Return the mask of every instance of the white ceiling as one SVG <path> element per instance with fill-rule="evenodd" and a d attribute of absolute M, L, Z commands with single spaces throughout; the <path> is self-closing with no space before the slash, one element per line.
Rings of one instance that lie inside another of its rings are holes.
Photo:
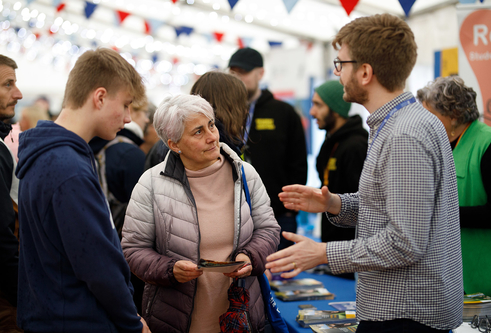
<path fill-rule="evenodd" d="M 284 47 L 297 48 L 299 40 L 326 42 L 330 40 L 343 25 L 360 16 L 386 12 L 403 17 L 404 13 L 398 0 L 360 0 L 354 11 L 348 16 L 340 4 L 339 0 L 299 0 L 289 14 L 282 0 L 240 0 L 232 11 L 227 0 L 180 0 L 175 4 L 168 0 L 94 0 L 98 5 L 93 15 L 87 20 L 84 15 L 85 0 L 65 0 L 66 7 L 58 14 L 54 9 L 53 0 L 35 0 L 29 5 L 23 0 L 0 0 L 4 9 L 9 7 L 10 11 L 18 1 L 18 14 L 27 7 L 31 16 L 34 9 L 46 15 L 45 25 L 37 31 L 43 35 L 58 16 L 64 20 L 79 27 L 77 32 L 67 36 L 62 28 L 52 37 L 68 39 L 83 46 L 85 44 L 77 39 L 87 39 L 87 31 L 92 30 L 97 36 L 87 44 L 96 44 L 116 45 L 123 50 L 129 46 L 136 50 L 141 49 L 156 41 L 163 43 L 167 42 L 175 46 L 194 47 L 196 52 L 205 49 L 216 48 L 215 54 L 219 53 L 219 48 L 234 49 L 238 47 L 237 38 L 243 37 L 252 39 L 255 47 L 264 52 L 269 48 L 268 41 L 281 41 Z M 443 5 L 456 4 L 459 0 L 416 0 L 410 15 L 416 15 Z M 152 39 L 144 33 L 144 21 L 150 19 L 164 21 L 163 25 L 152 33 Z M 174 26 L 187 26 L 195 28 L 191 35 L 176 38 Z M 130 16 L 119 26 L 115 22 L 115 10 L 130 12 Z M 225 33 L 221 43 L 213 41 L 212 32 Z M 161 48 L 158 43 L 155 47 L 147 47 L 150 51 Z M 16 21 L 22 23 L 21 15 L 17 15 Z"/>

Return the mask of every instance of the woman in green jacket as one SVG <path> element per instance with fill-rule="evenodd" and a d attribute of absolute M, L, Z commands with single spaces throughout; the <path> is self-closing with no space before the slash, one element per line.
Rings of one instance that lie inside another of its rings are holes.
<path fill-rule="evenodd" d="M 491 273 L 491 210 L 490 198 L 491 194 L 491 127 L 478 120 L 479 114 L 476 103 L 476 92 L 471 88 L 466 86 L 460 77 L 452 76 L 453 77 L 438 78 L 427 86 L 418 91 L 418 99 L 422 102 L 423 106 L 438 117 L 442 122 L 447 132 L 454 157 L 457 176 L 459 202 L 463 267 L 464 289 L 467 294 L 481 292 L 487 295 L 491 295 L 491 283 L 489 277 Z"/>

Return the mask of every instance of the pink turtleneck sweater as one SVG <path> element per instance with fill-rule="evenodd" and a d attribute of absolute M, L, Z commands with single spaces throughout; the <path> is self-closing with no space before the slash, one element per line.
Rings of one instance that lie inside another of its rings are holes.
<path fill-rule="evenodd" d="M 185 169 L 197 207 L 200 233 L 200 258 L 218 261 L 227 261 L 233 249 L 234 223 L 234 186 L 231 163 L 226 162 L 222 154 L 216 163 L 199 171 L 193 171 Z M 194 301 L 190 333 L 216 333 L 220 332 L 219 316 L 227 311 L 229 304 L 227 292 L 232 280 L 221 273 L 205 271 L 197 280 L 197 290 Z"/>

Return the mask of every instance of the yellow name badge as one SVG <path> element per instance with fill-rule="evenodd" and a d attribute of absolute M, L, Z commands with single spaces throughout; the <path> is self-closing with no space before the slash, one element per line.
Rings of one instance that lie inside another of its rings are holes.
<path fill-rule="evenodd" d="M 256 129 L 259 130 L 275 130 L 275 128 L 274 119 L 270 118 L 259 118 L 255 120 L 256 122 Z"/>
<path fill-rule="evenodd" d="M 329 171 L 335 171 L 336 169 L 336 163 L 337 159 L 335 158 L 330 158 L 328 162 L 328 166 L 327 167 Z"/>

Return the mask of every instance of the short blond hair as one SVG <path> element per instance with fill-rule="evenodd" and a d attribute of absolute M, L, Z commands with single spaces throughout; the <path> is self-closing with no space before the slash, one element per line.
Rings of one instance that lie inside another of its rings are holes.
<path fill-rule="evenodd" d="M 91 92 L 100 87 L 105 88 L 110 96 L 115 96 L 121 89 L 127 89 L 133 97 L 133 102 L 136 104 L 145 97 L 145 89 L 141 77 L 135 69 L 120 55 L 116 51 L 106 48 L 97 48 L 99 49 L 87 51 L 80 56 L 70 73 L 67 81 L 63 103 L 63 107 L 76 109 L 82 107 L 86 102 Z"/>

